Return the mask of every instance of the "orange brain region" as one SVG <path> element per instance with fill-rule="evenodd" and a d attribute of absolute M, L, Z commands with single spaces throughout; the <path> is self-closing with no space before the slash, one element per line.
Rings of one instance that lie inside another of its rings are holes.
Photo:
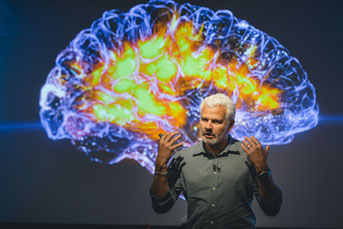
<path fill-rule="evenodd" d="M 50 138 L 55 140 L 67 138 L 79 149 L 87 154 L 92 160 L 107 163 L 115 163 L 125 158 L 135 159 L 152 173 L 157 150 L 158 133 L 175 130 L 180 131 L 187 147 L 198 140 L 199 105 L 203 97 L 219 92 L 229 95 L 236 104 L 237 112 L 235 126 L 231 134 L 236 138 L 241 139 L 245 136 L 254 135 L 264 144 L 286 144 L 292 140 L 294 134 L 311 128 L 317 124 L 318 112 L 313 85 L 307 80 L 307 75 L 296 58 L 290 56 L 288 51 L 273 38 L 251 26 L 246 21 L 235 18 L 229 10 L 222 10 L 215 12 L 207 8 L 185 4 L 178 4 L 172 1 L 151 1 L 146 4 L 137 5 L 125 13 L 117 10 L 107 11 L 87 29 L 81 31 L 65 50 L 58 55 L 55 66 L 50 72 L 46 82 L 41 90 L 40 105 L 40 113 L 41 121 Z"/>

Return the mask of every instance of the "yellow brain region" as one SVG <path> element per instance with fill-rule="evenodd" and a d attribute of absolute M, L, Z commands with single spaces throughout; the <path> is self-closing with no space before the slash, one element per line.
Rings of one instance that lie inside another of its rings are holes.
<path fill-rule="evenodd" d="M 149 138 L 157 140 L 159 132 L 164 132 L 164 128 L 154 120 L 159 119 L 168 120 L 173 127 L 181 128 L 185 125 L 187 117 L 185 108 L 178 99 L 194 88 L 214 86 L 217 91 L 223 91 L 230 95 L 235 90 L 239 91 L 238 109 L 245 104 L 250 111 L 265 111 L 279 108 L 279 96 L 282 90 L 261 83 L 259 79 L 252 77 L 247 65 L 259 62 L 254 57 L 254 52 L 256 48 L 252 46 L 248 48 L 252 50 L 249 54 L 246 63 L 239 65 L 236 60 L 229 62 L 220 59 L 220 50 L 216 50 L 208 45 L 197 46 L 204 42 L 201 30 L 197 31 L 192 22 L 179 23 L 178 25 L 173 25 L 178 19 L 174 13 L 171 22 L 164 24 L 163 32 L 159 32 L 144 40 L 139 40 L 135 43 L 124 42 L 122 50 L 109 50 L 111 58 L 109 64 L 102 63 L 95 67 L 92 72 L 87 74 L 83 71 L 81 62 L 70 63 L 72 68 L 85 75 L 82 90 L 91 91 L 91 96 L 86 98 L 82 97 L 77 99 L 85 101 L 74 108 L 90 115 L 95 122 L 108 122 L 122 126 L 134 132 L 142 132 L 148 134 Z M 150 116 L 155 116 L 152 120 L 148 122 Z"/>

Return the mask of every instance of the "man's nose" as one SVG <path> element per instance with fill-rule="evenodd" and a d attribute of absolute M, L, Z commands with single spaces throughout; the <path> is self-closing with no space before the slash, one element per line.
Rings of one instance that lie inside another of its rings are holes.
<path fill-rule="evenodd" d="M 205 128 L 208 129 L 212 129 L 212 125 L 211 121 L 208 121 L 206 124 Z"/>

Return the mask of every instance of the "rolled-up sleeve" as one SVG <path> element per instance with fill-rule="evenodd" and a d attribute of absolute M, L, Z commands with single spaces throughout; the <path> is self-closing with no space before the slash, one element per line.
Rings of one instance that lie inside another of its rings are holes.
<path fill-rule="evenodd" d="M 155 212 L 158 213 L 164 213 L 170 210 L 171 208 L 174 204 L 177 198 L 174 193 L 169 190 L 168 191 L 163 197 L 155 197 L 157 196 L 153 195 L 151 189 L 150 188 L 150 194 L 152 203 L 152 207 Z"/>
<path fill-rule="evenodd" d="M 155 212 L 158 213 L 164 213 L 170 210 L 178 198 L 182 190 L 182 183 L 180 177 L 172 187 L 169 186 L 169 190 L 168 191 L 165 195 L 161 197 L 156 197 L 152 192 L 150 187 L 150 195 L 152 203 L 152 207 Z"/>
<path fill-rule="evenodd" d="M 272 192 L 264 199 L 257 193 L 256 194 L 256 198 L 259 204 L 259 205 L 265 214 L 269 216 L 276 216 L 279 212 L 281 207 L 282 201 L 282 193 L 279 187 L 275 185 L 274 184 L 274 188 Z"/>
<path fill-rule="evenodd" d="M 174 156 L 170 164 L 169 165 L 167 170 L 168 172 L 167 176 L 168 180 L 168 191 L 164 196 L 160 197 L 155 196 L 152 192 L 151 187 L 149 191 L 152 203 L 152 207 L 155 212 L 161 214 L 159 213 L 164 213 L 170 210 L 178 198 L 181 192 L 184 191 L 184 184 L 182 176 L 182 168 L 185 164 L 183 161 L 183 157 L 180 156 L 178 151 Z"/>

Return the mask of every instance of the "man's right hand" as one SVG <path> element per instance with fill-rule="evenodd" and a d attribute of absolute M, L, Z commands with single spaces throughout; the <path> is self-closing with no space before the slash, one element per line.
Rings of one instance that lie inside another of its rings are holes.
<path fill-rule="evenodd" d="M 163 134 L 159 141 L 158 152 L 158 154 L 156 160 L 156 170 L 161 171 L 165 169 L 169 160 L 173 154 L 175 149 L 182 146 L 184 143 L 182 142 L 175 144 L 177 140 L 181 139 L 181 135 L 176 135 L 179 133 L 177 132 L 165 132 L 167 133 Z"/>

